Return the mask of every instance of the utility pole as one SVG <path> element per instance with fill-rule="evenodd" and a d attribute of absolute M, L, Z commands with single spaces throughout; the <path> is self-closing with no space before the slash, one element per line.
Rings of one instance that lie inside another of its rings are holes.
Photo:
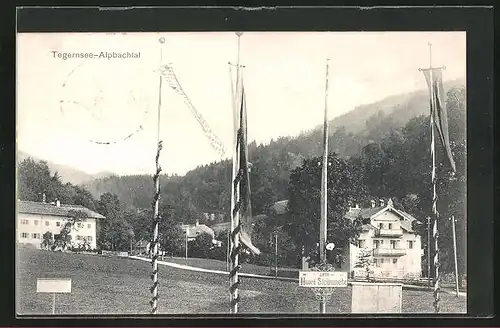
<path fill-rule="evenodd" d="M 428 281 L 428 285 L 431 286 L 431 220 L 430 216 L 428 217 L 427 218 L 427 267 Z"/>
<path fill-rule="evenodd" d="M 456 292 L 456 297 L 460 296 L 459 295 L 459 283 L 458 270 L 457 253 L 456 236 L 456 232 L 455 219 L 453 215 L 451 218 L 452 224 L 453 236 L 454 256 L 455 272 Z"/>
<path fill-rule="evenodd" d="M 277 233 L 277 229 L 275 229 L 275 276 L 277 279 L 278 275 L 278 249 L 277 238 L 278 234 Z"/>
<path fill-rule="evenodd" d="M 186 227 L 185 240 L 185 261 L 187 265 L 188 253 L 188 235 L 189 227 Z"/>

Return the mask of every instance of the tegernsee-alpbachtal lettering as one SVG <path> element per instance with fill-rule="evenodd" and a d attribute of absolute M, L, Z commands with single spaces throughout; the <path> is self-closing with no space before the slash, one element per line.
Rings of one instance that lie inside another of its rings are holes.
<path fill-rule="evenodd" d="M 78 52 L 72 53 L 55 51 L 51 51 L 53 56 L 53 58 L 65 60 L 70 59 L 109 59 L 107 60 L 114 59 L 140 59 L 140 52 L 98 52 L 94 53 L 88 52 Z"/>

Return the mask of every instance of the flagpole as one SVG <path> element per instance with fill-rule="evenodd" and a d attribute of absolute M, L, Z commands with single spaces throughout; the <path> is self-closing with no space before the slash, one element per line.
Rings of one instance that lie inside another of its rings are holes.
<path fill-rule="evenodd" d="M 437 181 L 435 143 L 434 112 L 436 104 L 435 105 L 434 84 L 432 58 L 432 44 L 429 42 L 429 62 L 430 72 L 429 70 L 431 85 L 431 102 L 432 110 L 430 118 L 431 138 L 432 173 L 431 175 L 433 195 L 432 202 L 432 211 L 434 215 L 434 222 L 433 233 L 435 244 L 434 264 L 435 268 L 435 272 L 434 293 L 433 291 L 434 300 L 433 304 L 435 312 L 439 314 L 440 296 L 440 276 L 439 271 L 440 267 L 439 258 L 439 245 L 438 241 L 439 239 L 438 222 L 439 214 L 437 208 L 437 191 L 436 189 Z"/>
<path fill-rule="evenodd" d="M 325 96 L 324 121 L 324 130 L 323 141 L 324 145 L 323 154 L 322 177 L 321 196 L 321 207 L 320 230 L 320 237 L 319 242 L 320 252 L 320 262 L 326 262 L 326 250 L 327 228 L 327 187 L 328 159 L 328 105 L 327 101 L 328 97 L 328 89 L 329 59 L 327 59 L 326 68 Z"/>
<path fill-rule="evenodd" d="M 434 112 L 436 109 L 434 90 L 434 85 L 433 70 L 444 68 L 442 67 L 432 67 L 432 44 L 428 42 L 429 50 L 429 69 L 418 69 L 421 71 L 429 71 L 430 108 L 430 120 L 431 140 L 430 149 L 432 161 L 431 182 L 432 180 L 432 204 L 433 224 L 434 254 L 433 261 L 435 270 L 433 295 L 434 297 L 433 305 L 435 313 L 439 313 L 440 293 L 440 279 L 439 270 L 440 266 L 439 257 L 439 245 L 438 241 L 439 237 L 438 228 L 438 224 L 439 214 L 437 208 L 437 180 L 436 165 L 435 142 L 435 131 Z"/>
<path fill-rule="evenodd" d="M 325 93 L 324 123 L 324 130 L 323 141 L 324 145 L 323 154 L 322 176 L 321 199 L 320 235 L 319 245 L 320 251 L 320 265 L 324 263 L 326 264 L 326 251 L 327 229 L 327 201 L 328 161 L 328 85 L 329 63 L 329 59 L 327 59 L 326 64 Z M 327 299 L 322 297 L 320 300 L 320 313 L 326 313 L 326 303 Z"/>
<path fill-rule="evenodd" d="M 154 210 L 153 217 L 153 222 L 154 226 L 153 228 L 152 251 L 152 265 L 153 271 L 151 277 L 153 284 L 150 290 L 152 294 L 152 298 L 150 302 L 152 309 L 151 314 L 157 314 L 158 308 L 158 251 L 159 215 L 160 181 L 159 183 L 161 168 L 159 162 L 160 152 L 162 148 L 162 141 L 160 141 L 161 96 L 162 92 L 162 76 L 160 73 L 159 84 L 159 96 L 158 101 L 157 124 L 157 151 L 155 159 L 156 171 L 153 177 L 155 188 L 154 200 L 152 205 Z M 160 66 L 162 63 L 162 48 L 160 46 Z M 160 37 L 159 41 L 163 46 L 165 39 Z"/>
<path fill-rule="evenodd" d="M 231 245 L 230 288 L 230 301 L 231 313 L 238 313 L 239 293 L 238 294 L 239 279 L 238 274 L 239 266 L 239 230 L 240 226 L 239 217 L 239 211 L 235 210 L 236 201 L 239 197 L 239 191 L 235 185 L 235 181 L 239 165 L 237 147 L 237 131 L 239 126 L 238 122 L 237 107 L 237 99 L 236 96 L 233 100 L 233 124 L 234 129 L 233 140 L 233 157 L 232 161 L 233 167 L 231 185 Z M 243 32 L 236 32 L 238 39 L 237 71 L 236 78 L 236 94 L 238 94 L 240 89 L 240 38 Z"/>

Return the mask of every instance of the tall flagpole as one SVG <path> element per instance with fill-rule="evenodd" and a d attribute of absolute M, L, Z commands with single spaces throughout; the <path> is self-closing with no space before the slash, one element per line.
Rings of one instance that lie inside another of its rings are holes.
<path fill-rule="evenodd" d="M 162 76 L 160 73 L 159 84 L 159 91 L 157 119 L 157 151 L 155 159 L 156 171 L 153 177 L 153 181 L 155 186 L 155 192 L 152 206 L 154 211 L 153 216 L 153 236 L 150 249 L 152 250 L 152 265 L 153 271 L 151 277 L 153 284 L 150 289 L 152 296 L 150 303 L 152 307 L 151 314 L 157 314 L 158 308 L 158 250 L 159 217 L 160 182 L 159 183 L 161 168 L 159 162 L 159 158 L 162 147 L 162 141 L 160 141 L 161 96 L 162 94 Z M 161 46 L 160 51 L 160 66 L 162 63 L 162 48 Z M 160 37 L 159 41 L 163 46 L 165 39 Z"/>
<path fill-rule="evenodd" d="M 329 59 L 327 59 L 326 70 L 325 95 L 324 122 L 324 128 L 323 141 L 324 145 L 323 154 L 322 177 L 321 196 L 321 206 L 320 229 L 319 247 L 320 249 L 320 262 L 326 262 L 326 250 L 327 228 L 327 185 L 328 175 L 327 177 L 328 169 L 328 102 L 328 85 L 329 63 Z"/>
<path fill-rule="evenodd" d="M 233 100 L 233 125 L 234 129 L 233 140 L 233 158 L 232 162 L 233 166 L 231 185 L 231 245 L 230 288 L 230 301 L 231 313 L 238 313 L 239 295 L 238 291 L 239 283 L 238 271 L 240 267 L 239 262 L 239 230 L 240 228 L 239 211 L 235 211 L 236 202 L 239 197 L 239 192 L 234 183 L 239 165 L 237 146 L 238 141 L 237 135 L 239 116 L 237 112 L 237 99 L 240 89 L 240 38 L 243 32 L 236 32 L 238 39 L 238 49 L 236 83 L 236 96 Z"/>
<path fill-rule="evenodd" d="M 436 110 L 436 101 L 434 91 L 435 83 L 433 76 L 433 70 L 438 69 L 442 69 L 445 67 L 432 67 L 432 44 L 429 42 L 429 69 L 420 69 L 420 71 L 429 71 L 430 101 L 430 118 L 431 140 L 430 148 L 432 160 L 432 171 L 431 175 L 432 185 L 432 202 L 433 226 L 434 250 L 434 254 L 433 261 L 435 270 L 434 283 L 434 289 L 433 293 L 434 299 L 433 305 L 435 313 L 439 313 L 440 297 L 440 280 L 441 278 L 439 274 L 440 265 L 439 258 L 439 242 L 438 244 L 439 236 L 438 227 L 439 213 L 437 209 L 437 181 L 436 164 L 435 141 L 435 131 L 434 112 Z"/>
<path fill-rule="evenodd" d="M 431 104 L 432 110 L 430 118 L 431 138 L 432 173 L 431 175 L 433 195 L 432 202 L 432 211 L 434 215 L 434 220 L 433 233 L 435 244 L 434 264 L 435 268 L 434 296 L 434 300 L 433 304 L 435 312 L 439 314 L 440 292 L 440 276 L 439 271 L 440 267 L 439 258 L 439 246 L 438 242 L 439 238 L 438 225 L 439 214 L 437 208 L 437 194 L 436 187 L 437 183 L 436 164 L 435 141 L 434 112 L 436 104 L 435 102 L 432 57 L 432 44 L 429 42 L 429 62 L 430 72 L 429 70 L 431 85 Z"/>
<path fill-rule="evenodd" d="M 329 59 L 327 59 L 326 64 L 325 93 L 324 123 L 324 130 L 323 141 L 324 145 L 323 160 L 322 170 L 321 203 L 320 232 L 319 249 L 320 247 L 320 264 L 326 264 L 326 251 L 327 229 L 327 199 L 328 163 L 328 85 L 329 63 Z M 322 297 L 320 300 L 320 313 L 326 313 L 326 297 Z"/>

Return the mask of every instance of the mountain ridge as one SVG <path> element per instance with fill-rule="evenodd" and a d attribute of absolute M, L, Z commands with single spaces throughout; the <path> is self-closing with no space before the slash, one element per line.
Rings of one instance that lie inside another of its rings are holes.
<path fill-rule="evenodd" d="M 73 184 L 80 185 L 84 185 L 94 180 L 108 177 L 112 176 L 116 176 L 118 175 L 112 172 L 104 171 L 93 174 L 88 173 L 68 165 L 59 164 L 45 159 L 34 156 L 26 152 L 21 150 L 17 150 L 17 161 L 18 163 L 22 161 L 27 158 L 31 158 L 37 161 L 43 161 L 47 162 L 47 164 L 52 174 L 54 174 L 57 172 L 64 182 L 69 182 Z"/>

